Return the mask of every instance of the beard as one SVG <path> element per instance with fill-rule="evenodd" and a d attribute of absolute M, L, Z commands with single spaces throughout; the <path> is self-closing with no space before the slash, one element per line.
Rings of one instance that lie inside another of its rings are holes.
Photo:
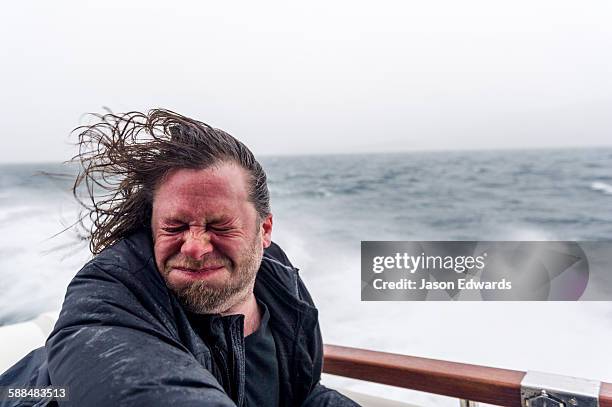
<path fill-rule="evenodd" d="M 214 259 L 205 257 L 202 261 L 185 258 L 181 259 L 177 258 L 167 262 L 164 268 L 164 277 L 166 284 L 177 297 L 183 306 L 191 312 L 199 314 L 220 314 L 237 304 L 246 299 L 253 290 L 255 279 L 262 260 L 263 250 L 259 236 L 256 234 L 248 249 L 244 253 L 235 263 L 225 256 L 215 255 Z M 195 281 L 185 286 L 178 287 L 171 285 L 167 277 L 173 267 L 168 264 L 177 262 L 183 265 L 192 267 L 196 269 L 207 263 L 223 264 L 230 274 L 223 285 L 213 284 L 209 281 L 201 280 Z"/>

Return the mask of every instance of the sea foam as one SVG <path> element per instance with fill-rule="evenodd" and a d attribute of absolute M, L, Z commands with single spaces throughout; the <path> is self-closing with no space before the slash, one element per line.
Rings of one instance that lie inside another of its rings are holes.
<path fill-rule="evenodd" d="M 612 185 L 602 182 L 593 182 L 591 185 L 591 189 L 602 192 L 605 194 L 612 195 Z"/>

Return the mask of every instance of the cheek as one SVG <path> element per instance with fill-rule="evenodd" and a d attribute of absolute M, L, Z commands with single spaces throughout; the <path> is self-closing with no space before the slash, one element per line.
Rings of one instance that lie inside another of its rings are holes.
<path fill-rule="evenodd" d="M 243 239 L 236 237 L 231 237 L 220 235 L 212 235 L 210 239 L 215 251 L 229 258 L 233 261 L 243 253 L 247 248 Z"/>
<path fill-rule="evenodd" d="M 163 237 L 158 237 L 155 242 L 154 247 L 154 251 L 156 263 L 159 269 L 162 270 L 165 263 L 172 257 L 180 252 L 181 246 L 182 241 L 180 237 L 169 237 L 165 236 Z"/>

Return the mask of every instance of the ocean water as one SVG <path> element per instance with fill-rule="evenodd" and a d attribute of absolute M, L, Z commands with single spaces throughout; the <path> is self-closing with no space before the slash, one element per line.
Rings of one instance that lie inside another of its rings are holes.
<path fill-rule="evenodd" d="M 449 302 L 360 302 L 360 241 L 365 240 L 612 240 L 612 149 L 560 150 L 433 152 L 395 154 L 280 157 L 261 157 L 269 178 L 274 218 L 273 239 L 282 246 L 301 273 L 318 306 L 324 339 L 328 343 L 520 370 L 539 370 L 612 382 L 612 357 L 607 349 L 612 338 L 612 302 L 493 303 Z M 60 308 L 67 283 L 90 256 L 85 245 L 68 232 L 52 237 L 76 220 L 77 207 L 69 191 L 73 179 L 52 174 L 71 172 L 69 167 L 52 164 L 0 165 L 0 325 L 25 320 L 47 310 Z M 427 405 L 457 405 L 452 399 L 326 376 L 327 384 Z"/>

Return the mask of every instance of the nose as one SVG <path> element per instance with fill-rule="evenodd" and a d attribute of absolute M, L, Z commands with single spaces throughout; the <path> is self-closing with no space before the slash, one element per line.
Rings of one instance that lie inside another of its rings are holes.
<path fill-rule="evenodd" d="M 186 235 L 185 239 L 181 247 L 181 253 L 184 255 L 194 259 L 200 259 L 206 254 L 212 252 L 213 248 L 210 238 L 209 234 L 203 231 L 190 231 Z"/>

